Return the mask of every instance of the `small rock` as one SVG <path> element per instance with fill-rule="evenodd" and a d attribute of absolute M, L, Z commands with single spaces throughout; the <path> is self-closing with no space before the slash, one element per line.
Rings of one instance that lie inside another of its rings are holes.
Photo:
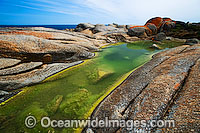
<path fill-rule="evenodd" d="M 174 38 L 170 37 L 166 37 L 166 40 L 172 40 Z"/>
<path fill-rule="evenodd" d="M 10 93 L 5 91 L 0 90 L 0 96 L 8 95 Z"/>
<path fill-rule="evenodd" d="M 152 44 L 154 45 L 150 46 L 150 48 L 161 49 L 157 44 Z"/>
<path fill-rule="evenodd" d="M 48 54 L 45 54 L 43 57 L 43 63 L 52 63 L 52 55 Z"/>

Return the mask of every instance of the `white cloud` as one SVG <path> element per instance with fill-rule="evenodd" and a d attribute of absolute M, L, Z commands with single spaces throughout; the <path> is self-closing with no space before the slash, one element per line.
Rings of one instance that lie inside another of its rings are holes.
<path fill-rule="evenodd" d="M 200 10 L 199 5 L 200 5 L 200 1 L 198 0 L 148 0 L 87 0 L 83 3 L 89 7 L 90 8 L 96 11 L 100 10 L 106 12 L 111 16 L 113 16 L 113 18 L 116 18 L 122 22 L 133 23 L 134 23 L 134 21 L 141 23 L 145 23 L 146 20 L 154 16 L 169 17 L 173 19 L 179 19 L 186 20 L 191 18 L 193 19 L 195 18 L 200 20 L 200 13 L 199 15 Z"/>

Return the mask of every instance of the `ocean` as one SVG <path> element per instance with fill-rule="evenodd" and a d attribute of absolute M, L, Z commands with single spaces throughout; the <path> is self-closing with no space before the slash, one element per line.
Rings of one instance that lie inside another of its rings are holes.
<path fill-rule="evenodd" d="M 69 29 L 73 29 L 76 28 L 77 25 L 0 25 L 0 27 L 40 27 L 51 28 L 59 30 Z"/>

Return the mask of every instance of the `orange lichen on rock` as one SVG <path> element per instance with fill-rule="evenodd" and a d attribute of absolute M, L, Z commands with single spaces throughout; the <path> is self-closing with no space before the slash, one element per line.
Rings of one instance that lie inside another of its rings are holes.
<path fill-rule="evenodd" d="M 176 90 L 180 85 L 180 83 L 177 83 L 174 87 Z"/>
<path fill-rule="evenodd" d="M 23 35 L 30 35 L 40 38 L 48 39 L 53 37 L 53 35 L 49 33 L 36 32 L 32 31 L 15 31 L 7 32 L 1 31 L 0 34 L 8 34 Z"/>
<path fill-rule="evenodd" d="M 129 28 L 128 35 L 132 36 L 136 36 L 140 37 L 141 32 L 142 34 L 145 34 L 143 33 L 142 32 L 145 32 L 146 35 L 150 36 L 155 35 L 158 33 L 163 32 L 165 33 L 170 31 L 171 29 L 175 27 L 176 22 L 169 18 L 154 17 L 154 18 L 149 19 L 145 24 L 144 26 L 134 26 Z"/>
<path fill-rule="evenodd" d="M 163 22 L 163 19 L 160 17 L 157 17 L 153 18 L 147 21 L 145 25 L 148 25 L 146 24 L 150 23 L 154 24 L 157 28 L 158 29 L 162 26 Z"/>
<path fill-rule="evenodd" d="M 0 40 L 0 51 L 7 52 L 19 52 L 19 51 L 16 45 L 13 43 L 6 41 Z"/>

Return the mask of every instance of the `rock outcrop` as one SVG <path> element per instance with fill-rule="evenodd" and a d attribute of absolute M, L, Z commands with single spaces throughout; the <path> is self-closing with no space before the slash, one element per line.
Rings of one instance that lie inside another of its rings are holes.
<path fill-rule="evenodd" d="M 153 56 L 152 60 L 136 70 L 123 82 L 116 88 L 99 104 L 91 115 L 91 119 L 95 119 L 104 120 L 105 116 L 112 120 L 167 120 L 171 119 L 176 121 L 176 127 L 174 128 L 165 127 L 161 129 L 157 127 L 133 127 L 132 129 L 124 127 L 108 128 L 91 128 L 89 129 L 95 132 L 119 132 L 154 131 L 162 131 L 160 132 L 170 131 L 174 132 L 181 131 L 188 131 L 199 132 L 199 115 L 198 111 L 200 108 L 199 104 L 200 90 L 200 83 L 199 79 L 200 73 L 199 69 L 200 67 L 200 43 L 192 46 L 185 45 L 175 48 L 170 49 L 166 51 L 161 52 Z"/>
<path fill-rule="evenodd" d="M 176 24 L 174 28 L 169 32 L 167 32 L 167 36 L 171 36 L 177 38 L 183 39 L 187 39 L 196 38 L 200 40 L 200 24 L 198 23 L 188 23 L 190 22 L 186 23 L 181 21 L 176 21 Z"/>
<path fill-rule="evenodd" d="M 175 27 L 176 22 L 169 18 L 166 18 L 156 17 L 154 18 L 150 18 L 152 19 L 148 20 L 144 26 L 136 26 L 130 27 L 128 30 L 128 34 L 131 36 L 135 36 L 144 38 L 143 37 L 145 36 L 145 32 L 148 36 L 156 35 L 157 33 L 164 32 L 164 33 L 168 32 Z M 142 33 L 142 36 L 141 35 Z"/>

